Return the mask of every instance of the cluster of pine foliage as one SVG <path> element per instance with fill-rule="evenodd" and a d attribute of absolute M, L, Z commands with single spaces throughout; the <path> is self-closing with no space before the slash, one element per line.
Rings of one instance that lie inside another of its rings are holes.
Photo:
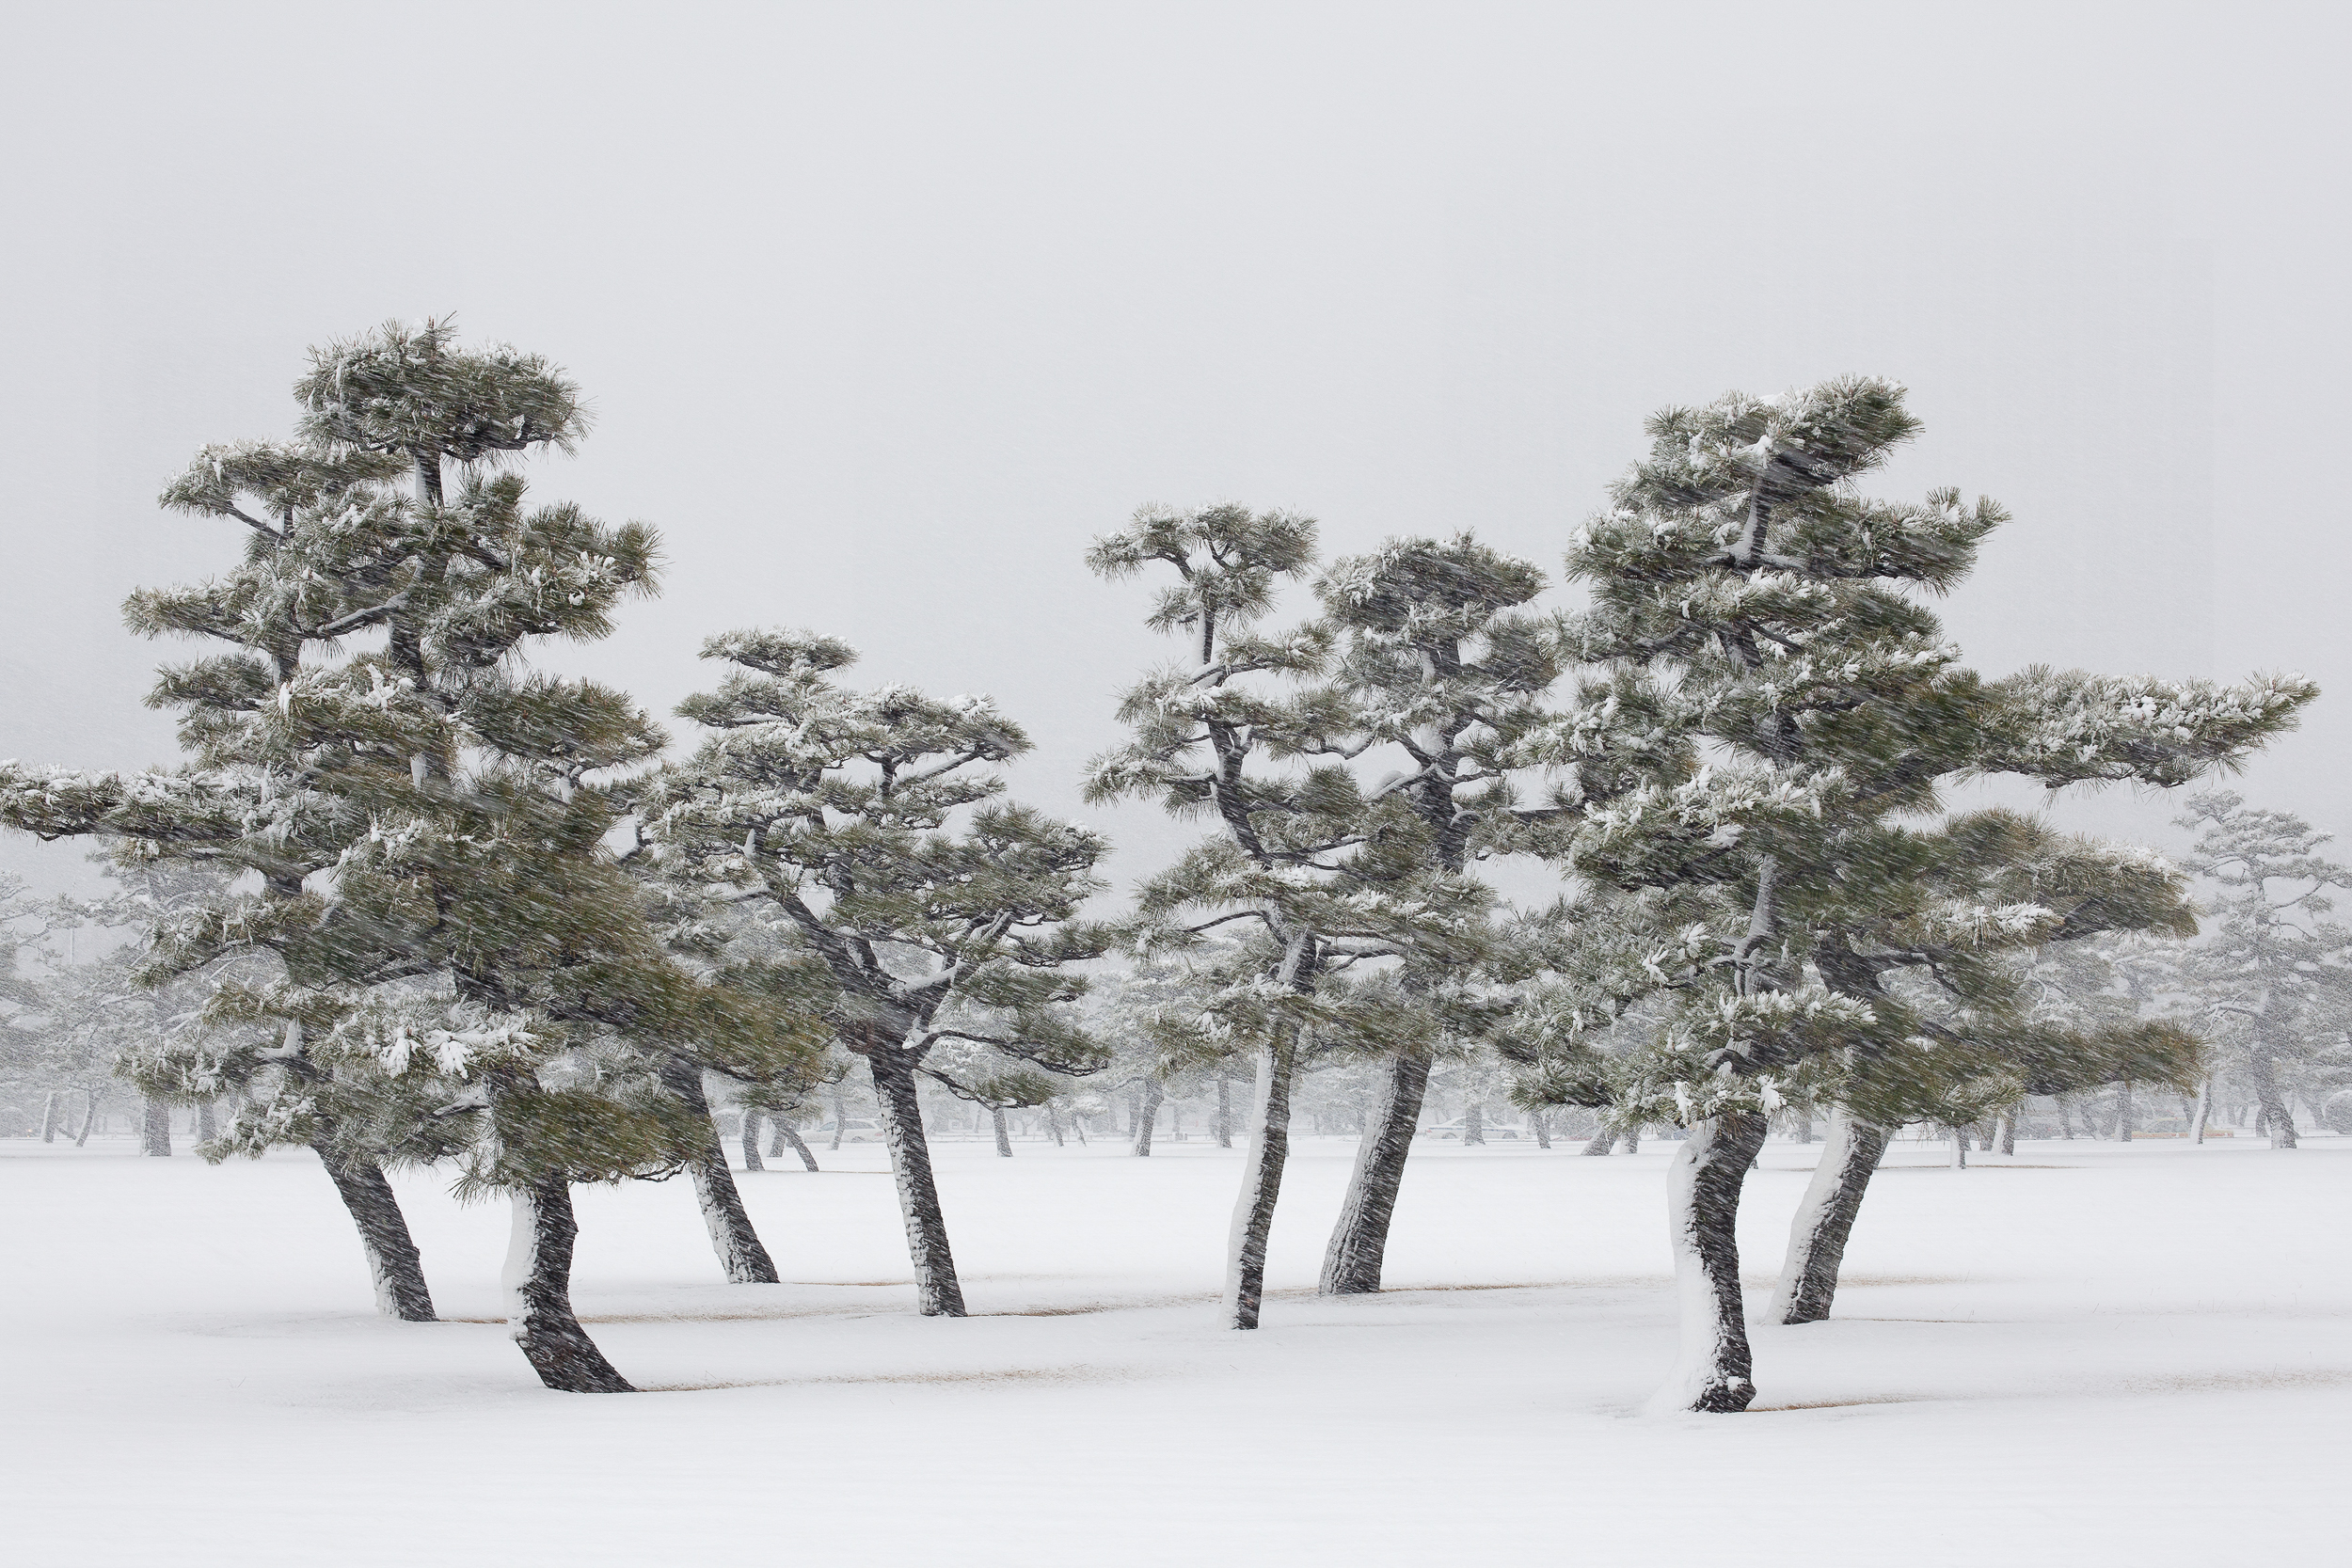
<path fill-rule="evenodd" d="M 927 1138 L 947 1096 L 1009 1152 L 1009 1115 L 1079 1137 L 1125 1092 L 1139 1154 L 1167 1096 L 1214 1101 L 1214 1134 L 1242 1148 L 1223 1314 L 1253 1328 L 1302 1074 L 1343 1074 L 1359 1150 L 1321 1276 L 1327 1293 L 1378 1291 L 1391 1219 L 1436 1075 L 1460 1098 L 1468 1138 L 1502 1106 L 1611 1142 L 1674 1128 L 1669 1218 L 1687 1323 L 1665 1407 L 1737 1411 L 1754 1396 L 1733 1227 L 1742 1183 L 1775 1117 L 1824 1118 L 1829 1143 L 1794 1229 L 1773 1313 L 1798 1323 L 1827 1315 L 1844 1246 L 1888 1138 L 1908 1123 L 1962 1128 L 2140 1087 L 2258 1103 L 2264 1128 L 2291 1146 L 2294 1098 L 2325 1108 L 2339 1081 L 2352 939 L 2323 918 L 2346 877 L 2306 825 L 2218 792 L 2190 798 L 2191 860 L 2061 835 L 2029 814 L 1947 809 L 1947 792 L 1979 777 L 2174 787 L 2241 764 L 2316 695 L 2294 676 L 2229 686 L 2036 669 L 1992 680 L 1965 667 L 1925 602 L 1960 582 L 2005 514 L 1945 489 L 1915 502 L 1871 499 L 1858 483 L 1918 429 L 1898 387 L 1865 378 L 1655 415 L 1647 451 L 1565 548 L 1581 610 L 1542 609 L 1546 575 L 1463 532 L 1325 562 L 1311 518 L 1232 506 L 1141 512 L 1089 553 L 1103 578 L 1149 581 L 1149 621 L 1177 650 L 1123 698 L 1125 740 L 1089 765 L 1089 799 L 1152 800 L 1201 833 L 1114 918 L 1088 919 L 1104 840 L 1006 799 L 1004 771 L 1031 743 L 990 700 L 849 683 L 854 651 L 815 631 L 732 630 L 705 644 L 722 678 L 677 711 L 698 735 L 684 750 L 625 692 L 533 670 L 534 650 L 607 635 L 624 600 L 656 588 L 656 535 L 532 499 L 509 460 L 584 435 L 580 394 L 553 365 L 428 322 L 314 350 L 291 440 L 206 448 L 162 500 L 243 539 L 243 556 L 208 582 L 131 595 L 133 630 L 205 640 L 210 656 L 163 668 L 150 703 L 179 715 L 183 766 L 127 775 L 0 764 L 0 824 L 104 843 L 120 894 L 105 910 L 42 907 L 9 888 L 0 930 L 30 955 L 61 922 L 137 927 L 140 940 L 90 965 L 8 965 L 9 1085 L 44 1086 L 42 1134 L 56 1135 L 59 1092 L 129 1082 L 151 1106 L 233 1107 L 199 1147 L 210 1159 L 308 1146 L 348 1207 L 387 1313 L 429 1321 L 432 1295 L 386 1170 L 434 1164 L 516 1209 L 506 1281 L 514 1337 L 549 1388 L 627 1390 L 569 1307 L 574 1185 L 689 1174 L 729 1279 L 777 1279 L 736 1190 L 713 1107 L 731 1104 L 750 1164 L 763 1122 L 814 1165 L 801 1131 L 829 1107 L 837 1142 L 852 1094 L 890 1154 L 924 1314 L 965 1310 Z M 1549 869 L 1561 892 L 1547 908 L 1506 906 L 1480 868 L 1503 856 Z M 2217 890 L 2200 939 L 2192 874 Z"/>

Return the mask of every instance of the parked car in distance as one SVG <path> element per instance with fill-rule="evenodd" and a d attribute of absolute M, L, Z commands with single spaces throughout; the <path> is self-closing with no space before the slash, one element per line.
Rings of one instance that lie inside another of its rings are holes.
<path fill-rule="evenodd" d="M 1466 1136 L 1467 1125 L 1459 1120 L 1435 1125 L 1422 1129 L 1418 1135 L 1422 1137 L 1460 1141 Z M 1489 1140 L 1518 1140 L 1527 1135 L 1525 1129 L 1486 1121 L 1481 1128 L 1482 1136 Z"/>

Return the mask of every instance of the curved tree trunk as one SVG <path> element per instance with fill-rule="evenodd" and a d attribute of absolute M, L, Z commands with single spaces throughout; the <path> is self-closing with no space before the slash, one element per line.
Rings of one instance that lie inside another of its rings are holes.
<path fill-rule="evenodd" d="M 1055 1145 L 1058 1148 L 1066 1147 L 1058 1108 L 1050 1101 L 1043 1107 L 1045 1114 L 1048 1130 Z"/>
<path fill-rule="evenodd" d="M 1151 1156 L 1158 1111 L 1165 1099 L 1165 1092 L 1157 1077 L 1147 1076 L 1137 1084 L 1136 1099 L 1131 1104 L 1132 1153 L 1139 1158 Z"/>
<path fill-rule="evenodd" d="M 786 1150 L 787 1123 L 786 1118 L 780 1116 L 769 1116 L 768 1119 L 771 1133 L 765 1154 L 771 1158 L 780 1157 Z"/>
<path fill-rule="evenodd" d="M 85 1091 L 86 1100 L 82 1123 L 74 1140 L 76 1148 L 85 1147 L 94 1129 L 98 1118 L 99 1092 L 93 1088 Z"/>
<path fill-rule="evenodd" d="M 2249 1075 L 2261 1111 L 2261 1129 L 2265 1132 L 2274 1149 L 2292 1149 L 2298 1147 L 2293 1117 L 2278 1086 L 2274 1063 L 2268 1049 L 2258 1046 L 2249 1056 Z"/>
<path fill-rule="evenodd" d="M 846 1125 L 846 1113 L 844 1097 L 836 1084 L 832 1096 L 834 1115 L 834 1132 L 830 1146 L 831 1150 L 838 1150 Z"/>
<path fill-rule="evenodd" d="M 898 1046 L 884 1042 L 865 1053 L 874 1084 L 907 1234 L 916 1285 L 918 1312 L 928 1316 L 961 1317 L 966 1314 L 924 1133 L 913 1060 Z"/>
<path fill-rule="evenodd" d="M 1425 1096 L 1430 1062 L 1422 1053 L 1409 1046 L 1391 1058 L 1361 1139 L 1342 1210 L 1327 1245 L 1319 1283 L 1319 1294 L 1374 1293 L 1381 1289 L 1386 1245 L 1402 1178 Z"/>
<path fill-rule="evenodd" d="M 998 1157 L 1009 1158 L 1014 1157 L 1009 1140 L 1005 1109 L 1001 1106 L 991 1105 L 990 1110 L 995 1150 Z M 1148 1131 L 1145 1138 L 1148 1145 Z"/>
<path fill-rule="evenodd" d="M 421 1258 L 390 1184 L 380 1165 L 369 1158 L 338 1156 L 324 1137 L 313 1146 L 358 1230 L 373 1286 L 378 1309 L 386 1315 L 405 1322 L 435 1322 L 437 1316 L 421 1268 Z"/>
<path fill-rule="evenodd" d="M 1278 1026 L 1258 1047 L 1255 1085 L 1245 1141 L 1243 1179 L 1232 1213 L 1223 1308 L 1228 1328 L 1255 1329 L 1259 1324 L 1266 1249 L 1287 1152 L 1291 1085 L 1296 1057 L 1295 1031 L 1288 1025 Z"/>
<path fill-rule="evenodd" d="M 819 1169 L 816 1157 L 788 1118 L 777 1116 L 772 1121 L 778 1137 L 797 1154 L 807 1171 L 816 1172 Z"/>
<path fill-rule="evenodd" d="M 1887 1130 L 1855 1120 L 1843 1111 L 1834 1113 L 1821 1155 L 1791 1224 L 1788 1246 L 1771 1307 L 1771 1322 L 1792 1324 L 1820 1321 L 1829 1317 L 1848 1241 L 1869 1181 L 1891 1138 Z"/>
<path fill-rule="evenodd" d="M 1733 1112 L 1693 1124 L 1668 1166 L 1668 1209 L 1680 1308 L 1681 1341 L 1675 1370 L 1649 1403 L 1654 1412 L 1731 1413 L 1744 1410 L 1756 1394 L 1740 1291 L 1735 1221 L 1744 1175 L 1764 1143 L 1768 1118 L 1753 1112 Z"/>
<path fill-rule="evenodd" d="M 514 1220 L 502 1281 L 507 1295 L 510 1331 L 546 1387 L 565 1392 L 626 1392 L 633 1390 L 585 1333 L 573 1311 L 568 1291 L 577 1228 L 568 1182 L 557 1177 L 510 1191 Z"/>
<path fill-rule="evenodd" d="M 63 1109 L 57 1090 L 47 1091 L 44 1101 L 41 1129 L 41 1139 L 43 1143 L 53 1143 L 63 1120 Z"/>
<path fill-rule="evenodd" d="M 2197 1095 L 2190 1117 L 2189 1132 L 2193 1145 L 2201 1145 L 2205 1140 L 2207 1128 L 2213 1109 L 2212 1081 L 2209 1075 L 2200 1081 Z"/>
<path fill-rule="evenodd" d="M 1619 1135 L 1613 1129 L 1604 1125 L 1586 1142 L 1581 1153 L 1586 1156 L 1607 1156 L 1611 1154 Z"/>
<path fill-rule="evenodd" d="M 779 1283 L 779 1274 L 751 1222 L 727 1162 L 703 1085 L 701 1068 L 675 1055 L 663 1060 L 660 1074 L 666 1089 L 687 1103 L 702 1132 L 689 1166 L 699 1208 L 712 1245 L 729 1283 Z M 757 1111 L 744 1109 L 744 1145 L 748 1168 L 757 1169 Z"/>
<path fill-rule="evenodd" d="M 142 1156 L 169 1157 L 172 1153 L 170 1109 L 166 1101 L 151 1096 L 144 1100 L 142 1107 Z"/>

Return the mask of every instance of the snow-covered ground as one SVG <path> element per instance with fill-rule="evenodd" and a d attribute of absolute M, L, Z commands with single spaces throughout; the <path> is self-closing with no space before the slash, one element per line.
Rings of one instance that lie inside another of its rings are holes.
<path fill-rule="evenodd" d="M 974 1317 L 919 1320 L 879 1150 L 819 1151 L 829 1169 L 744 1177 L 753 1214 L 791 1284 L 722 1285 L 685 1182 L 583 1191 L 576 1301 L 606 1353 L 646 1394 L 605 1398 L 545 1393 L 495 1321 L 503 1208 L 455 1206 L 431 1175 L 401 1181 L 446 1323 L 401 1326 L 374 1317 L 351 1229 L 309 1154 L 231 1165 L 0 1141 L 0 1339 L 8 1359 L 0 1438 L 0 1547 L 11 1563 L 789 1564 L 1641 1562 L 1701 1542 L 1740 1562 L 2201 1564 L 2293 1554 L 2345 1561 L 2344 1475 L 2352 1468 L 2352 1138 L 2278 1154 L 2252 1145 L 2038 1143 L 1952 1173 L 1938 1148 L 1899 1144 L 1859 1226 L 1835 1323 L 1756 1332 L 1758 1408 L 1745 1417 L 1645 1419 L 1632 1412 L 1671 1359 L 1661 1172 L 1666 1148 L 1602 1160 L 1514 1145 L 1416 1152 L 1381 1297 L 1318 1302 L 1310 1288 L 1353 1144 L 1308 1137 L 1296 1150 L 1277 1230 L 1265 1329 L 1221 1332 L 1212 1304 L 1236 1157 L 1199 1143 L 1165 1143 L 1150 1161 L 1095 1148 L 944 1145 L 940 1174 Z M 1814 1151 L 1774 1143 L 1749 1186 L 1742 1232 L 1754 1285 L 1764 1285 Z"/>

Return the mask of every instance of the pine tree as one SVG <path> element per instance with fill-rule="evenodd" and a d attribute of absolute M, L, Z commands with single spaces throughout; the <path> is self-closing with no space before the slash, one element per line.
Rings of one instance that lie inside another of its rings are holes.
<path fill-rule="evenodd" d="M 2219 889 L 2206 908 L 2213 921 L 2204 940 L 2180 955 L 2180 980 L 2193 995 L 2192 1009 L 2224 1052 L 2227 1068 L 2251 1093 L 2272 1148 L 2295 1148 L 2298 1143 L 2288 1092 L 2298 1089 L 2312 1102 L 2352 1081 L 2352 1053 L 2343 1043 L 2352 1022 L 2352 931 L 2329 920 L 2333 893 L 2352 888 L 2352 870 L 2318 852 L 2332 836 L 2292 814 L 2249 806 L 2238 793 L 2223 790 L 2191 796 L 2178 824 L 2200 834 L 2185 866 Z"/>
<path fill-rule="evenodd" d="M 1340 689 L 1306 685 L 1326 671 L 1336 641 L 1329 626 L 1313 624 L 1271 636 L 1250 630 L 1271 611 L 1279 587 L 1313 566 L 1316 526 L 1304 517 L 1223 506 L 1184 513 L 1145 508 L 1126 530 L 1096 541 L 1089 564 L 1114 580 L 1159 566 L 1177 579 L 1162 588 L 1149 625 L 1184 638 L 1186 658 L 1134 686 L 1119 710 L 1134 738 L 1090 765 L 1089 798 L 1152 797 L 1175 816 L 1211 816 L 1218 831 L 1141 888 L 1128 942 L 1140 958 L 1185 957 L 1209 997 L 1203 1026 L 1251 1052 L 1253 1090 L 1241 1186 L 1231 1229 L 1223 1312 L 1229 1327 L 1255 1329 L 1261 1311 L 1265 1251 L 1285 1164 L 1293 1083 L 1306 1053 L 1349 1042 L 1383 1041 L 1391 1052 L 1406 1026 L 1391 1006 L 1343 1006 L 1345 975 L 1358 967 L 1440 950 L 1450 934 L 1483 929 L 1489 894 L 1470 879 L 1431 874 L 1423 861 L 1375 842 L 1375 818 L 1395 823 L 1409 813 L 1400 797 L 1372 803 L 1347 768 L 1353 712 Z M 1229 926 L 1244 928 L 1238 940 L 1211 942 Z"/>
<path fill-rule="evenodd" d="M 1505 755 L 1537 716 L 1536 703 L 1559 673 L 1558 645 L 1547 621 L 1515 612 L 1543 590 L 1544 578 L 1533 565 L 1489 549 L 1466 533 L 1450 540 L 1392 540 L 1375 554 L 1336 562 L 1315 587 L 1328 625 L 1340 641 L 1329 685 L 1350 733 L 1342 750 L 1395 767 L 1367 796 L 1367 828 L 1378 853 L 1359 858 L 1356 875 L 1391 878 L 1401 885 L 1431 879 L 1459 882 L 1477 860 L 1528 847 L 1527 814 L 1517 806 Z M 1391 1048 L 1320 1277 L 1322 1294 L 1378 1291 L 1389 1227 L 1426 1090 L 1430 1062 L 1445 1020 L 1463 1017 L 1456 990 L 1482 933 L 1455 928 L 1432 951 L 1407 951 L 1395 979 L 1407 1026 Z M 1549 804 L 1534 814 L 1539 820 L 1560 815 Z"/>
<path fill-rule="evenodd" d="M 888 1143 L 916 1277 L 920 1312 L 959 1317 L 965 1311 L 916 1097 L 919 1074 L 981 1103 L 1033 1103 L 1057 1093 L 1056 1074 L 1091 1070 L 1102 1052 L 1076 1023 L 1073 1006 L 1086 985 L 1070 966 L 1101 954 L 1104 940 L 1076 917 L 1105 846 L 1096 835 L 995 799 L 1005 786 L 992 768 L 1029 749 L 1027 737 L 983 697 L 934 701 L 902 686 L 854 693 L 831 678 L 856 656 L 834 639 L 777 632 L 739 632 L 710 640 L 703 655 L 737 667 L 719 690 L 690 699 L 678 711 L 712 732 L 690 759 L 665 769 L 648 795 L 647 840 L 658 849 L 653 870 L 693 904 L 736 905 L 762 924 L 780 955 L 754 949 L 730 962 L 731 976 L 807 1007 L 869 1070 Z"/>
<path fill-rule="evenodd" d="M 1733 1231 L 1740 1186 L 1788 1079 L 1819 1057 L 1848 1065 L 1825 1083 L 1899 1057 L 1933 1021 L 1880 982 L 1902 968 L 1989 964 L 2018 931 L 2047 933 L 2099 904 L 1987 904 L 1995 875 L 1970 857 L 2016 838 L 2015 817 L 1989 812 L 1921 828 L 1947 780 L 2012 772 L 2051 786 L 2125 780 L 2169 786 L 2238 761 L 2293 721 L 2314 689 L 2290 676 L 2233 688 L 2034 670 L 1992 682 L 1964 670 L 1915 594 L 1947 591 L 2005 514 L 1941 489 L 1917 505 L 1864 499 L 1851 485 L 1918 429 L 1895 386 L 1853 378 L 1778 400 L 1733 395 L 1703 409 L 1667 409 L 1647 423 L 1653 446 L 1570 547 L 1569 574 L 1592 585 L 1593 607 L 1568 628 L 1571 648 L 1615 666 L 1617 711 L 1597 730 L 1593 689 L 1522 754 L 1561 764 L 1634 770 L 1644 782 L 1576 824 L 1568 863 L 1592 883 L 1619 891 L 1585 944 L 1590 974 L 1549 1009 L 1561 1041 L 1614 1022 L 1630 995 L 1662 994 L 1670 1003 L 1645 1050 L 1610 1064 L 1554 1063 L 1547 1093 L 1607 1068 L 1621 1097 L 1689 1127 L 1670 1177 L 1671 1230 L 1685 1305 L 1683 1354 L 1659 1402 L 1674 1409 L 1739 1410 L 1754 1396 Z M 1890 893 L 1933 883 L 1943 897 L 1889 922 Z M 1628 743 L 1627 704 L 1655 714 L 1658 736 L 1645 751 Z M 2071 858 L 2120 870 L 2124 861 L 2087 847 Z M 1832 1168 L 1867 1176 L 1832 1144 Z"/>

